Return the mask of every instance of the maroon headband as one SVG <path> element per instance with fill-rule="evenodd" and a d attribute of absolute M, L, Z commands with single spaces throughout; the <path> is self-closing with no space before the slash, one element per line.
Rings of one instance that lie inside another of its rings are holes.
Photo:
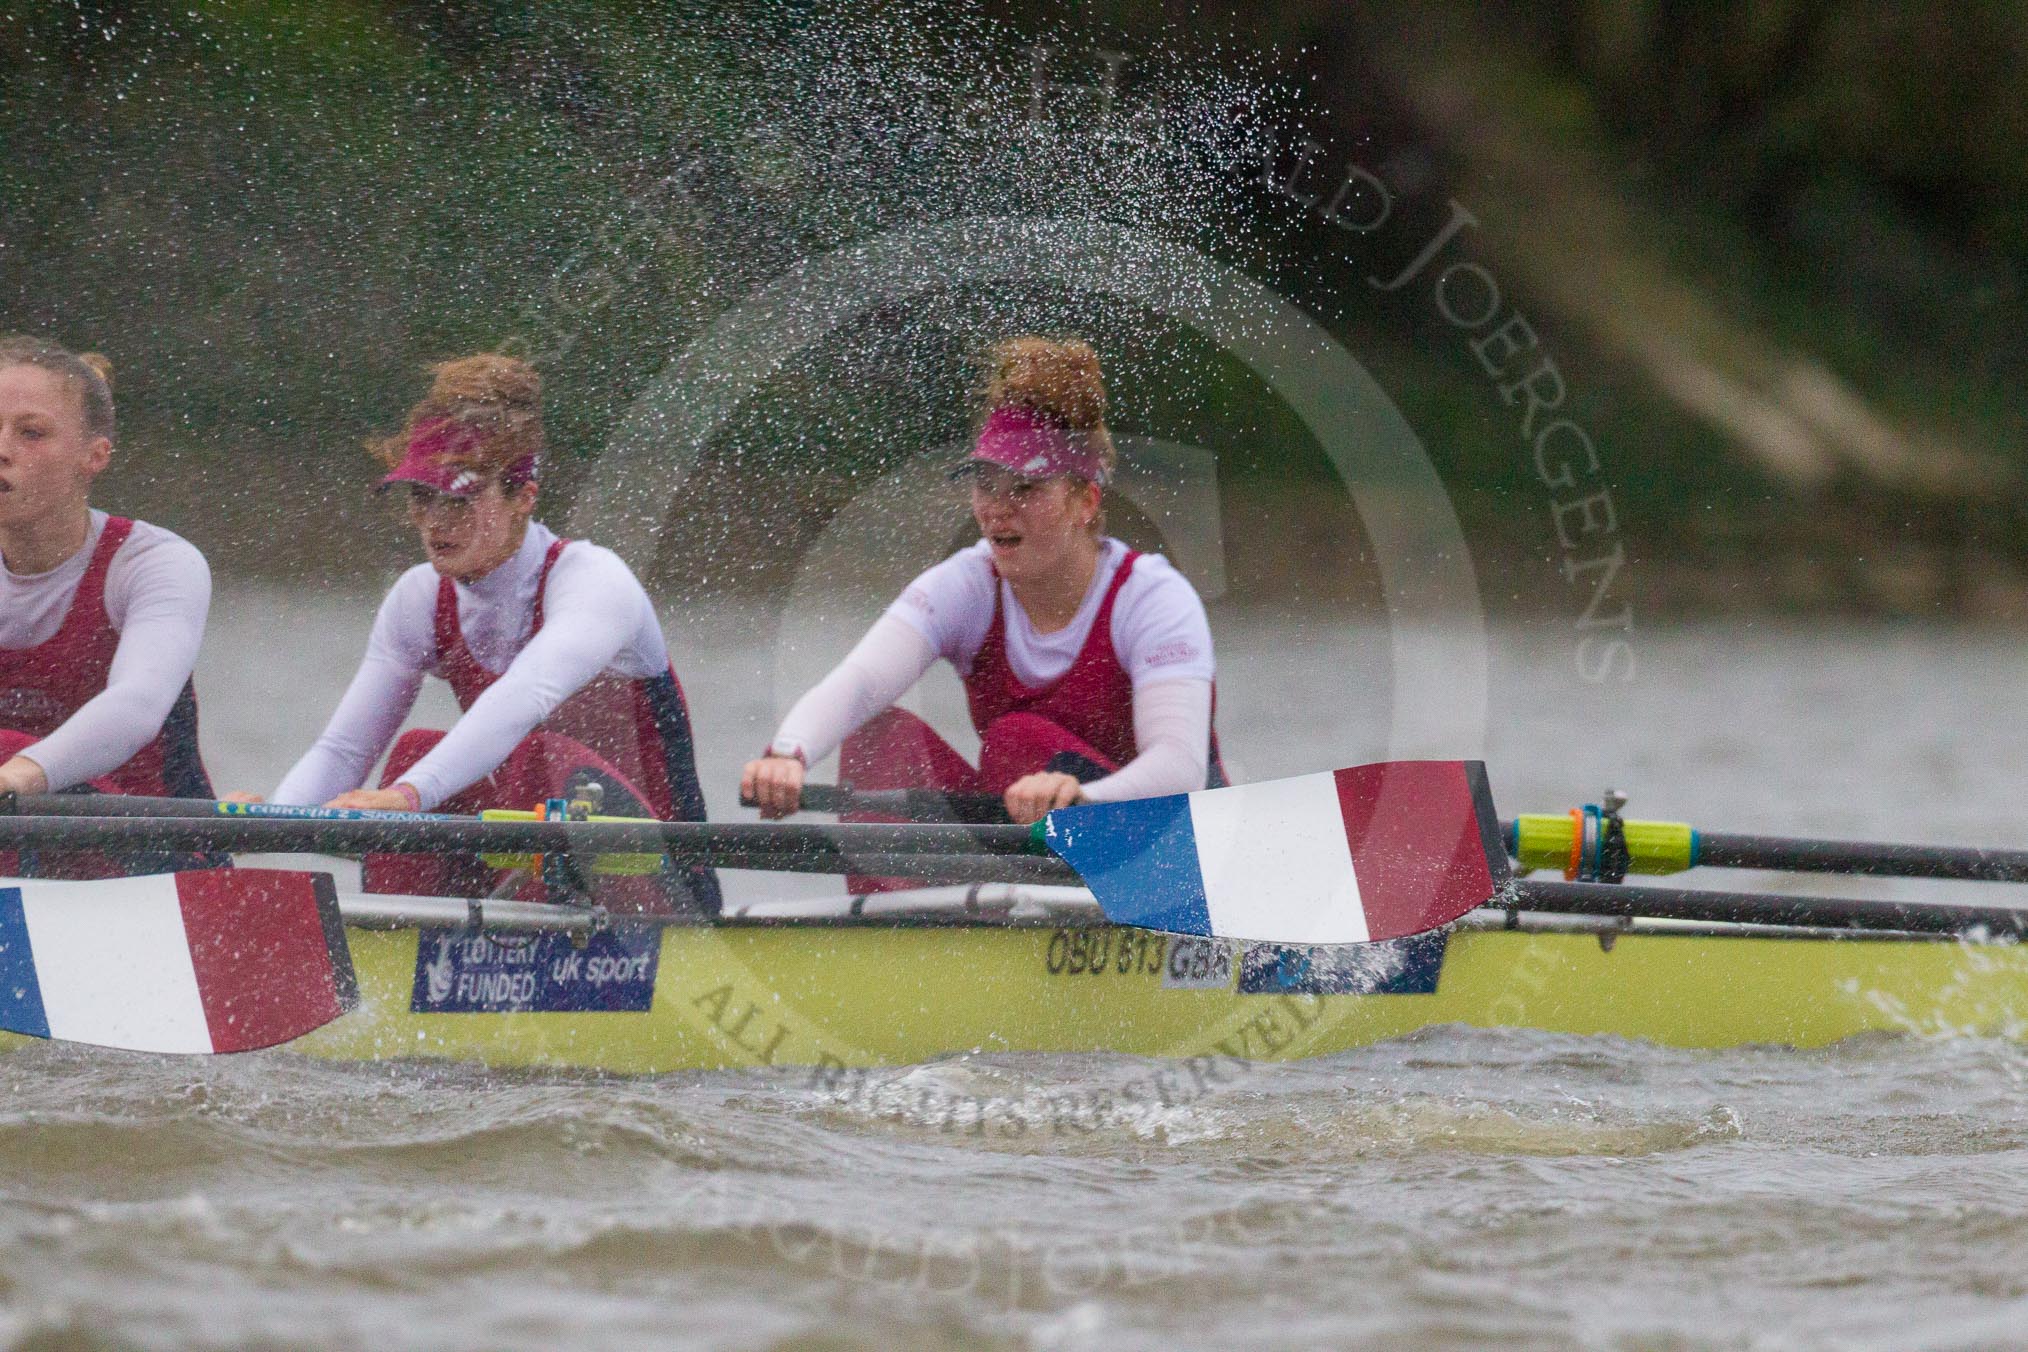
<path fill-rule="evenodd" d="M 1041 479 L 1071 474 L 1104 485 L 1106 476 L 1098 447 L 1089 435 L 1064 427 L 1060 422 L 1026 405 L 1008 405 L 994 410 L 983 425 L 969 459 L 961 469 L 980 464 L 994 464 L 1028 479 Z"/>
<path fill-rule="evenodd" d="M 483 484 L 485 476 L 469 467 L 452 463 L 450 458 L 470 451 L 483 442 L 486 434 L 447 418 L 437 418 L 418 424 L 411 434 L 400 463 L 380 481 L 378 487 L 384 489 L 400 482 L 416 483 L 445 494 L 462 497 L 476 493 Z M 539 457 L 530 453 L 519 458 L 502 473 L 503 480 L 509 487 L 538 480 Z"/>

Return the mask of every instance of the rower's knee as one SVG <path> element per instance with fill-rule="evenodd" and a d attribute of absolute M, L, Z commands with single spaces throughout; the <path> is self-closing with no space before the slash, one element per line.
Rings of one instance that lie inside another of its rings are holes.
<path fill-rule="evenodd" d="M 411 729 L 399 735 L 390 751 L 380 782 L 380 787 L 389 787 L 429 753 L 446 734 L 440 729 Z"/>
<path fill-rule="evenodd" d="M 1028 774 L 1049 770 L 1072 774 L 1082 780 L 1110 774 L 1111 770 L 1093 748 L 1056 722 L 1036 713 L 1017 712 L 1004 715 L 990 724 L 982 737 L 981 776 L 990 783 L 1005 784 Z"/>
<path fill-rule="evenodd" d="M 922 719 L 907 710 L 891 707 L 875 715 L 843 741 L 840 751 L 840 776 L 861 787 L 904 787 L 940 782 L 937 775 L 938 751 L 949 751 L 942 738 Z"/>
<path fill-rule="evenodd" d="M 890 707 L 876 714 L 851 735 L 847 740 L 867 749 L 889 747 L 899 743 L 913 750 L 929 738 L 941 739 L 925 721 L 910 711 L 896 707 Z"/>

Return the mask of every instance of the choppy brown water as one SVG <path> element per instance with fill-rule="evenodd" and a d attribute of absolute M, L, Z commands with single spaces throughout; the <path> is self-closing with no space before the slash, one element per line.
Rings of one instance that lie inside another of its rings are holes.
<path fill-rule="evenodd" d="M 1693 1348 L 1987 1347 L 2028 1342 L 2028 1050 L 1998 1042 L 1870 1038 L 1807 1054 L 1772 1048 L 1687 1053 L 1613 1039 L 1440 1030 L 1329 1060 L 1253 1070 L 1187 1106 L 1062 1113 L 1147 1068 L 1123 1057 L 990 1057 L 888 1071 L 847 1092 L 793 1071 L 611 1080 L 408 1066 L 315 1064 L 280 1053 L 197 1062 L 42 1046 L 0 1060 L 0 1337 L 13 1346 L 940 1348 L 1510 1347 Z M 1731 828 L 2018 840 L 2021 721 L 1991 718 L 2017 699 L 2013 641 L 1957 630 L 1697 630 L 1652 636 L 1637 681 L 1604 692 L 1577 682 L 1558 634 L 1495 633 L 1491 764 L 1506 810 L 1564 807 L 1618 781 L 1642 810 Z M 265 787 L 314 732 L 349 672 L 371 605 L 270 593 L 223 606 L 202 674 L 208 746 L 222 781 Z M 1294 701 L 1303 631 L 1261 616 L 1228 616 L 1226 731 L 1256 775 L 1313 767 L 1320 745 L 1357 759 L 1375 728 L 1358 702 Z M 756 654 L 753 618 L 729 612 L 675 620 L 679 662 L 699 717 L 708 786 L 726 814 L 730 773 L 778 710 L 777 651 Z M 1386 675 L 1356 634 L 1333 678 L 1353 689 Z M 1009 1105 L 983 1126 L 947 1111 L 967 1094 Z"/>
<path fill-rule="evenodd" d="M 798 1348 L 1379 1346 L 1818 1347 L 1986 1346 L 2018 1342 L 2028 1288 L 2028 1130 L 2020 1107 L 2028 1059 L 2014 1045 L 1877 1040 L 1820 1051 L 1671 1052 L 1615 1040 L 1440 1030 L 1347 1057 L 1257 1071 L 1215 1099 L 1162 1113 L 1078 1121 L 1049 1114 L 1050 1098 L 1098 1091 L 1135 1068 L 1111 1057 L 998 1058 L 884 1072 L 871 1093 L 834 1093 L 793 1072 L 603 1081 L 407 1067 L 315 1065 L 276 1053 L 209 1063 L 107 1056 L 54 1047 L 9 1058 L 0 1134 L 0 1284 L 15 1345 L 490 1347 L 627 1346 Z M 982 1090 L 1034 1107 L 1024 1132 L 977 1135 L 924 1104 Z"/>

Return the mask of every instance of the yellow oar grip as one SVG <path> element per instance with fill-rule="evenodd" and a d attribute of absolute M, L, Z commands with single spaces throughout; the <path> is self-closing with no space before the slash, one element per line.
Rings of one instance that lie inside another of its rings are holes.
<path fill-rule="evenodd" d="M 1623 829 L 1631 858 L 1630 872 L 1648 875 L 1670 874 L 1688 870 L 1695 864 L 1695 830 L 1686 823 L 1626 820 Z M 1571 815 L 1525 814 L 1516 818 L 1516 858 L 1524 868 L 1567 870 L 1571 862 L 1576 821 Z"/>
<path fill-rule="evenodd" d="M 594 857 L 592 870 L 595 874 L 630 876 L 652 876 L 660 873 L 663 857 L 658 854 L 603 854 Z M 533 869 L 539 867 L 540 854 L 483 853 L 480 857 L 487 866 L 498 869 Z M 479 814 L 483 821 L 547 821 L 543 812 L 507 809 L 488 809 Z M 593 822 L 641 822 L 640 818 L 609 816 L 592 816 L 587 819 Z"/>

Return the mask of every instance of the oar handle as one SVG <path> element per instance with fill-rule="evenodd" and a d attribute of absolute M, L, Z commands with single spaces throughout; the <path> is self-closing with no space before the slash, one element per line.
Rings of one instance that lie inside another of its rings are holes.
<path fill-rule="evenodd" d="M 952 822 L 982 824 L 1005 824 L 1009 821 L 1003 800 L 991 794 L 944 791 L 917 787 L 894 789 L 859 789 L 851 785 L 808 784 L 801 789 L 801 810 L 824 813 L 864 812 L 922 822 Z M 742 794 L 739 805 L 750 808 L 759 805 L 751 795 Z"/>
<path fill-rule="evenodd" d="M 504 821 L 446 818 L 423 820 L 282 820 L 246 817 L 112 819 L 48 816 L 0 816 L 0 848 L 203 850 L 342 853 L 364 851 L 457 853 L 461 852 L 622 854 L 654 852 L 709 865 L 715 856 L 853 858 L 878 855 L 933 857 L 943 855 L 1048 856 L 1039 825 L 873 824 L 808 825 L 763 823 L 664 822 L 644 819 L 580 822 Z"/>

